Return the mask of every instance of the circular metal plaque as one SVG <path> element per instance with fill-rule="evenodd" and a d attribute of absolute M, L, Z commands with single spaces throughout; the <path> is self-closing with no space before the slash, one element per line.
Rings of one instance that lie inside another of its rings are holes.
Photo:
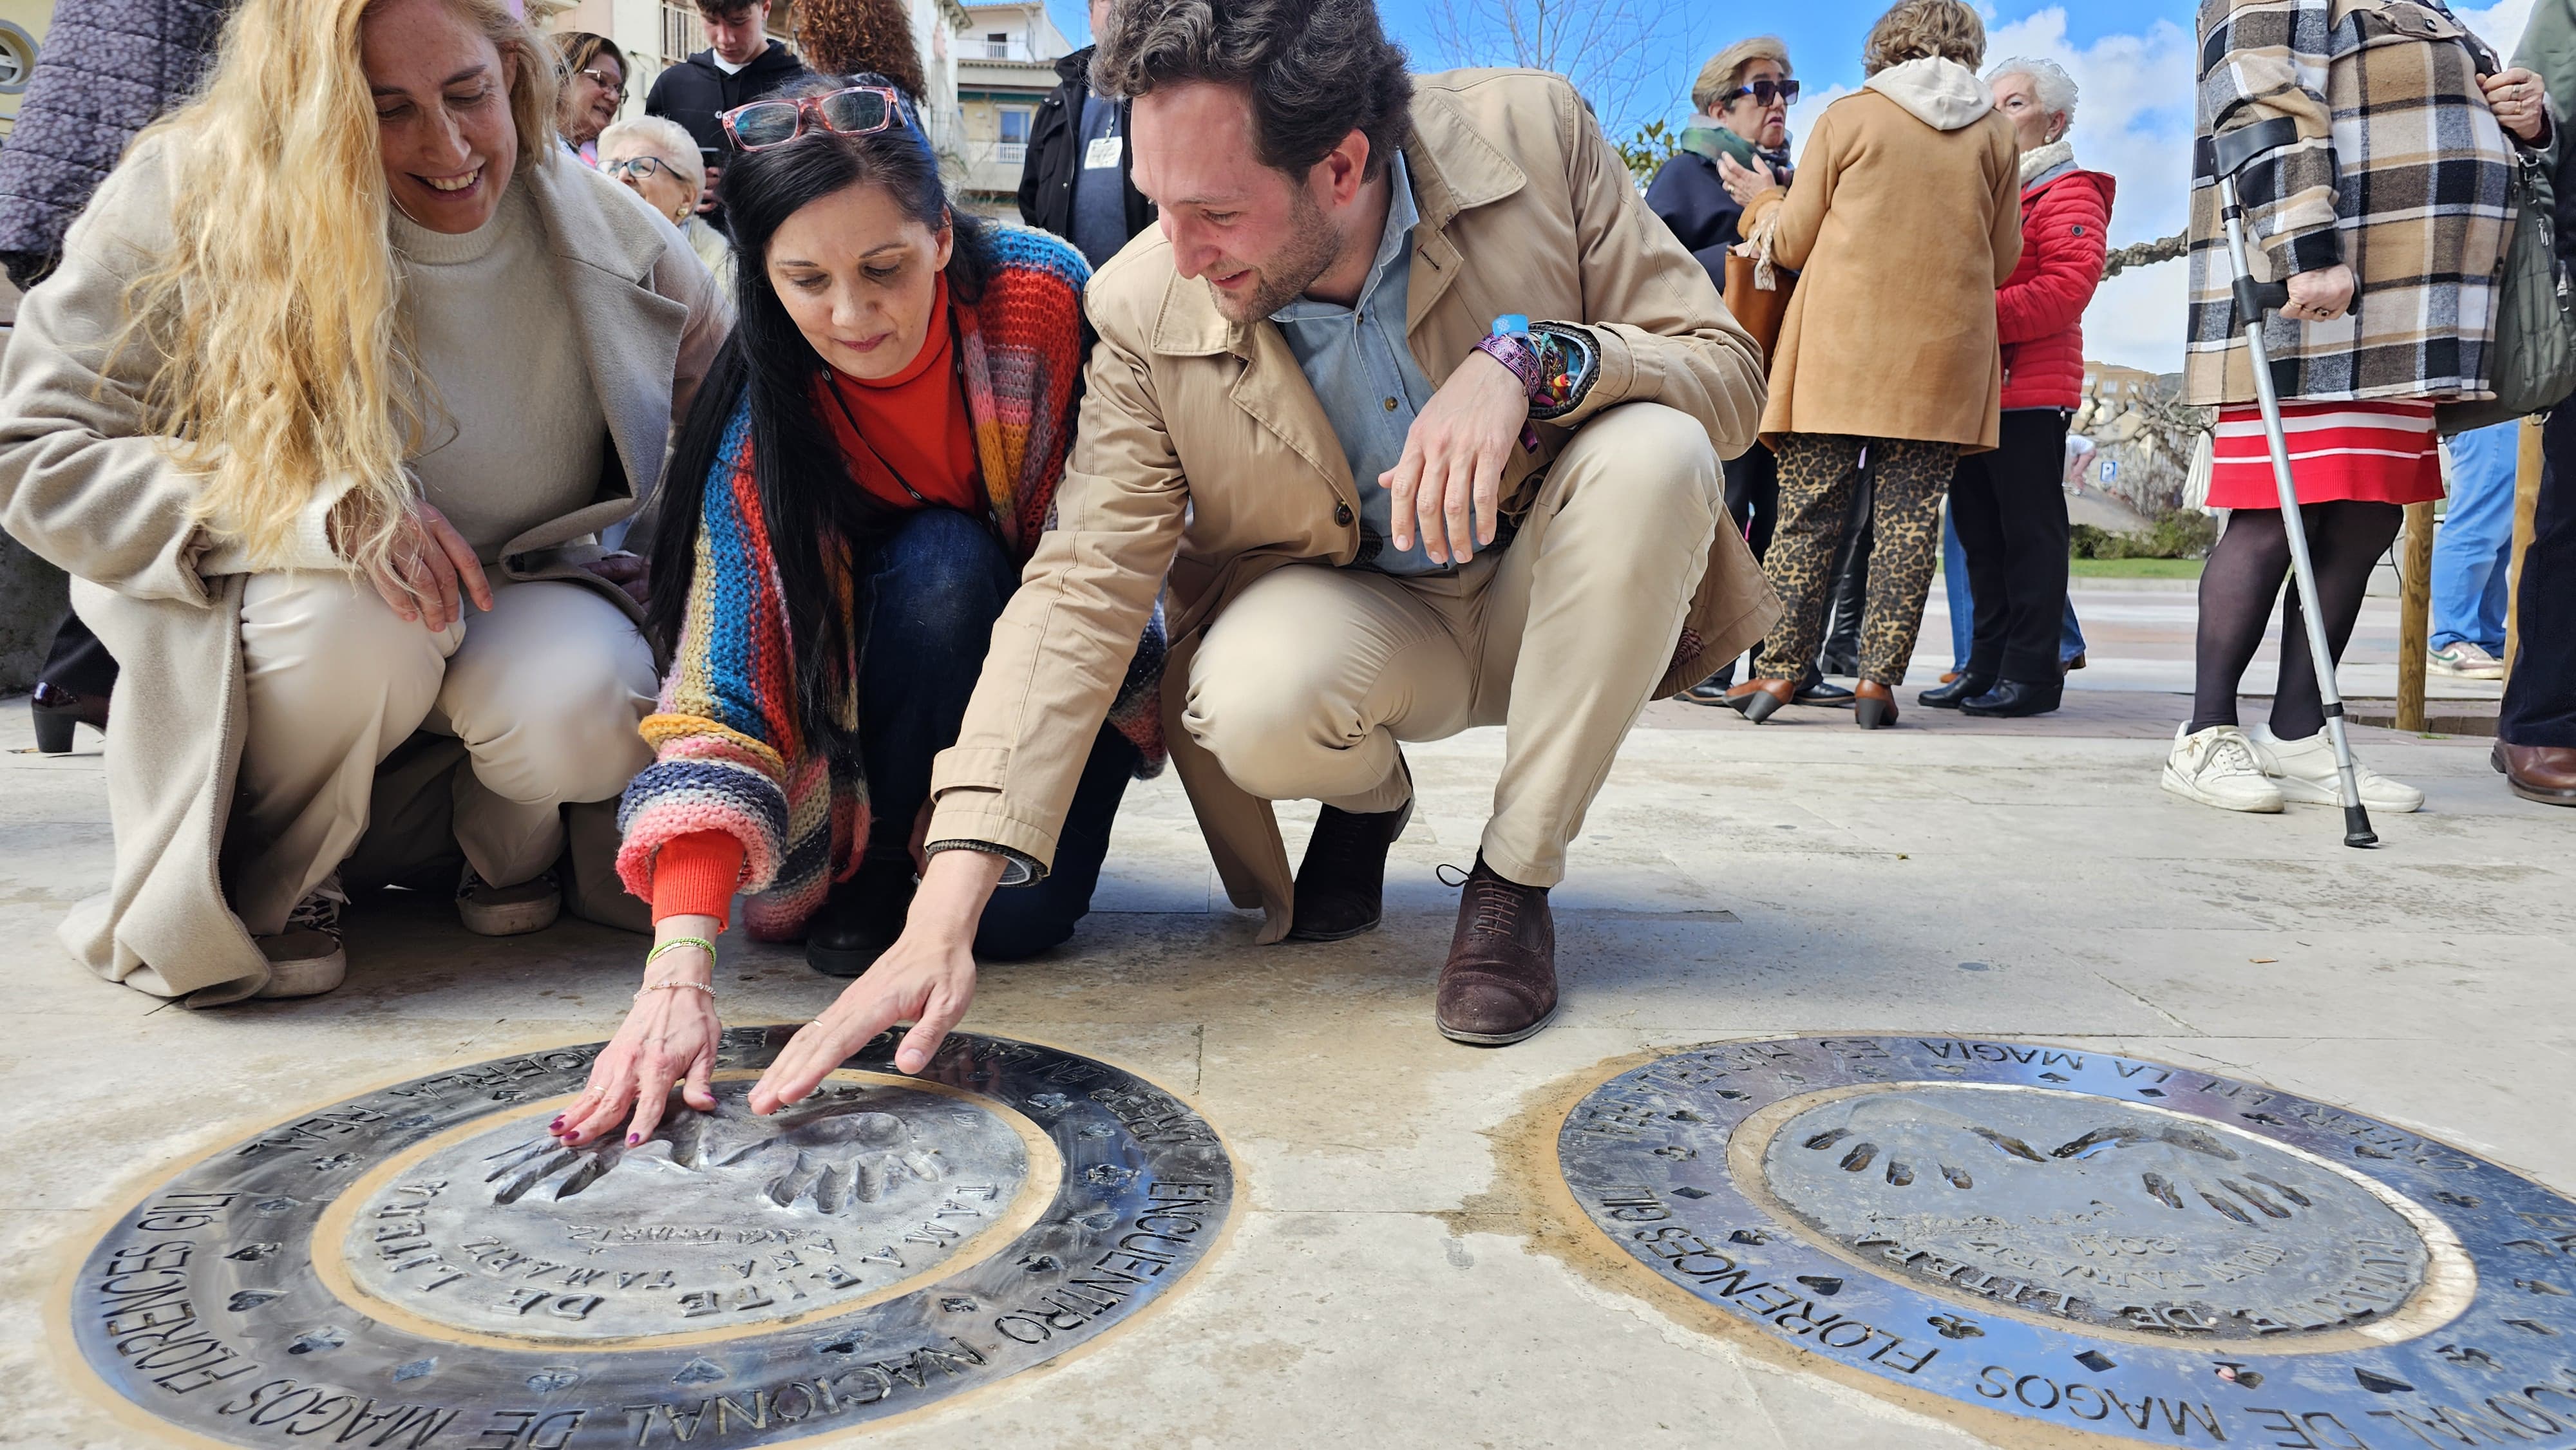
<path fill-rule="evenodd" d="M 805 1102 L 766 1119 L 749 1115 L 743 1097 L 793 1029 L 741 1028 L 724 1035 L 712 1114 L 677 1108 L 649 1143 L 563 1150 L 543 1129 L 583 1085 L 601 1043 L 503 1059 L 386 1088 L 297 1118 L 189 1167 L 122 1216 L 77 1270 L 61 1306 L 83 1359 L 109 1388 L 165 1423 L 236 1444 L 565 1449 L 663 1444 L 763 1445 L 860 1427 L 1041 1364 L 1125 1322 L 1197 1266 L 1229 1218 L 1232 1164 L 1212 1128 L 1184 1103 L 1116 1067 L 1030 1044 L 953 1033 L 924 1074 L 893 1073 L 894 1033 L 879 1037 Z"/>
<path fill-rule="evenodd" d="M 2142 1059 L 2023 1043 L 1870 1037 L 1744 1041 L 1684 1050 L 1608 1080 L 1575 1105 L 1558 1135 L 1559 1165 L 1578 1205 L 1621 1249 L 1696 1298 L 1802 1350 L 1930 1394 L 2095 1433 L 2176 1445 L 2576 1444 L 2576 1201 L 2457 1149 L 2330 1104 Z"/>

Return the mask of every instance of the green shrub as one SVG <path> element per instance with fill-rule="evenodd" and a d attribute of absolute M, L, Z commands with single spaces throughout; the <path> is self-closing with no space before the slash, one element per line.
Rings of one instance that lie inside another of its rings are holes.
<path fill-rule="evenodd" d="M 2217 539 L 2217 525 L 2209 515 L 2183 508 L 2158 519 L 2145 531 L 2115 532 L 2089 525 L 2073 525 L 2070 544 L 2070 557 L 2088 559 L 2190 559 L 2204 556 Z"/>

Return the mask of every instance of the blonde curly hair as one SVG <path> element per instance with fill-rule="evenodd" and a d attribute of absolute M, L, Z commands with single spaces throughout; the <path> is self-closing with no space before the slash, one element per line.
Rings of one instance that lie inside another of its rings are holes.
<path fill-rule="evenodd" d="M 1899 0 L 1874 23 L 1865 45 L 1862 60 L 1867 76 L 1909 61 L 1933 57 L 1949 60 L 1973 70 L 1983 62 L 1987 33 L 1974 8 L 1960 0 Z"/>

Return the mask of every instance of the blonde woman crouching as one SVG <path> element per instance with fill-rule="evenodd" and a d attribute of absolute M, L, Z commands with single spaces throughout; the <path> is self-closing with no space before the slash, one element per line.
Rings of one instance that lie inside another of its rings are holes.
<path fill-rule="evenodd" d="M 557 144 L 552 56 L 494 0 L 249 0 L 230 23 L 205 93 L 143 134 L 68 236 L 61 270 L 26 297 L 0 377 L 0 526 L 74 575 L 73 603 L 124 666 L 106 758 L 116 855 L 111 889 L 73 909 L 61 939 L 98 974 L 197 1005 L 326 991 L 341 981 L 340 873 L 409 881 L 443 859 L 468 928 L 503 935 L 552 922 L 564 804 L 611 799 L 652 756 L 635 731 L 656 695 L 656 667 L 616 578 L 640 587 L 633 560 L 603 556 L 595 535 L 630 516 L 659 476 L 666 434 L 729 323 L 704 268 L 674 232 Z"/>

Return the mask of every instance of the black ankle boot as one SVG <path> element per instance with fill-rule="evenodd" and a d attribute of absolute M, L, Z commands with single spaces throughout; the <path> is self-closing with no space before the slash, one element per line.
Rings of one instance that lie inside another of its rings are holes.
<path fill-rule="evenodd" d="M 1323 942 L 1343 939 L 1374 929 L 1381 920 L 1385 861 L 1392 842 L 1400 836 L 1414 808 L 1412 801 L 1390 812 L 1355 814 L 1323 806 L 1295 879 L 1291 928 L 1286 939 L 1303 942 Z"/>
<path fill-rule="evenodd" d="M 55 755 L 67 753 L 73 748 L 76 724 L 87 724 L 103 734 L 106 728 L 109 705 L 109 697 L 79 695 L 48 682 L 38 681 L 30 698 L 30 710 L 38 749 L 41 754 Z"/>
<path fill-rule="evenodd" d="M 854 978 L 864 973 L 901 935 L 916 886 L 910 862 L 868 862 L 850 879 L 833 885 L 825 903 L 806 926 L 806 954 L 809 965 L 820 974 L 837 978 Z"/>
<path fill-rule="evenodd" d="M 1995 683 L 1992 688 L 1962 702 L 1960 707 L 1964 715 L 1988 718 L 2013 718 L 2039 715 L 2057 710 L 2062 702 L 2062 684 L 2058 682 L 2033 683 L 2004 680 Z"/>
<path fill-rule="evenodd" d="M 1918 704 L 1931 708 L 1958 709 L 1969 699 L 1987 692 L 1996 682 L 1991 678 L 1983 678 L 1963 673 L 1951 683 L 1927 689 L 1918 694 Z"/>

